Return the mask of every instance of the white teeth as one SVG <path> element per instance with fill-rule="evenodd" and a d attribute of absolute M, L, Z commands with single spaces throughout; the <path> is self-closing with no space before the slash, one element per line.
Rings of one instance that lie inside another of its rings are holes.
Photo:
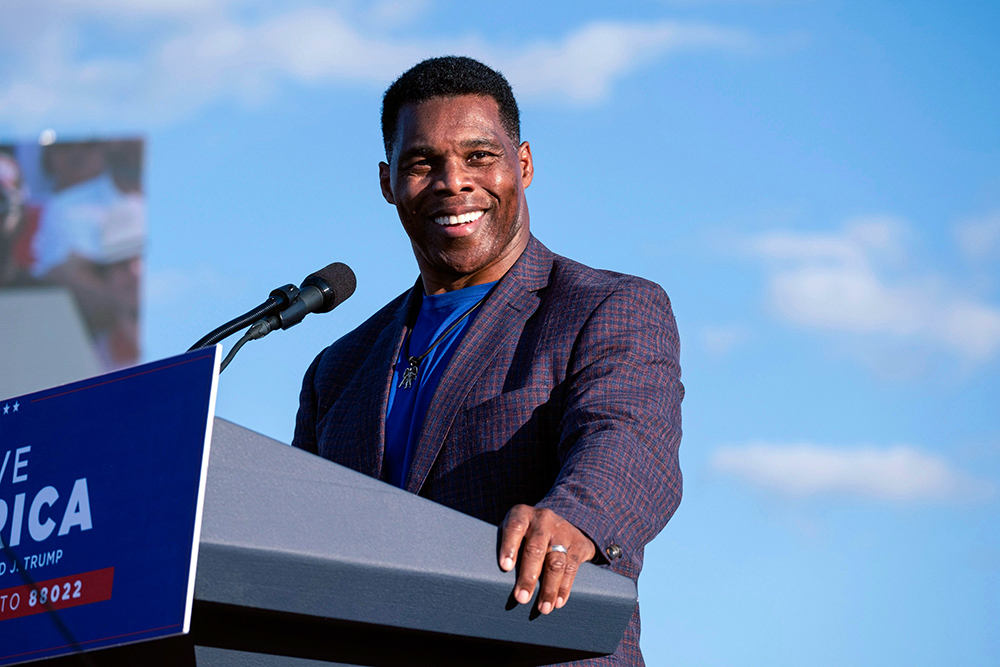
<path fill-rule="evenodd" d="M 479 219 L 483 215 L 484 211 L 480 210 L 455 216 L 441 216 L 434 219 L 434 222 L 439 225 L 445 226 L 449 226 L 469 223 Z"/>

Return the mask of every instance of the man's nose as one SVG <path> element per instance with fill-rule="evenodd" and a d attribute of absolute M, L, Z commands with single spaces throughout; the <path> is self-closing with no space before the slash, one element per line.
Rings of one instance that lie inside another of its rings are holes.
<path fill-rule="evenodd" d="M 470 171 L 464 161 L 457 159 L 449 159 L 443 161 L 439 167 L 435 184 L 435 192 L 440 195 L 453 195 L 472 191 L 474 187 Z"/>

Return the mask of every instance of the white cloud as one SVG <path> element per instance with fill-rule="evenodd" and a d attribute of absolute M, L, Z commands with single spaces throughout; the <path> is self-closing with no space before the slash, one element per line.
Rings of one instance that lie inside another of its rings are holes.
<path fill-rule="evenodd" d="M 702 344 L 708 354 L 714 357 L 721 357 L 726 355 L 749 339 L 750 333 L 746 327 L 736 325 L 734 326 L 703 326 L 701 333 Z"/>
<path fill-rule="evenodd" d="M 103 14 L 124 19 L 135 17 L 189 16 L 218 10 L 224 6 L 238 4 L 230 0 L 55 0 L 52 5 L 74 15 L 88 15 Z M 32 4 L 35 0 L 29 0 Z"/>
<path fill-rule="evenodd" d="M 617 78 L 636 68 L 674 52 L 694 50 L 716 50 L 727 51 L 752 49 L 754 41 L 750 35 L 740 31 L 696 24 L 662 21 L 638 24 L 603 22 L 592 23 L 556 43 L 539 43 L 528 47 L 520 53 L 497 54 L 494 60 L 510 79 L 519 95 L 560 98 L 580 102 L 595 102 L 605 98 Z"/>
<path fill-rule="evenodd" d="M 691 23 L 662 21 L 646 23 L 597 22 L 586 25 L 558 39 L 519 45 L 497 45 L 472 33 L 449 38 L 395 37 L 383 30 L 362 28 L 366 20 L 350 21 L 347 12 L 328 7 L 296 7 L 249 20 L 241 10 L 248 0 L 216 0 L 209 2 L 154 0 L 62 0 L 37 11 L 35 2 L 13 0 L 0 27 L 0 116 L 17 128 L 34 130 L 43 125 L 103 123 L 165 123 L 214 100 L 232 98 L 253 101 L 269 98 L 289 82 L 318 86 L 349 83 L 381 88 L 410 65 L 430 55 L 461 53 L 482 59 L 507 73 L 519 97 L 592 104 L 606 98 L 618 78 L 676 52 L 698 50 L 728 52 L 752 49 L 756 39 L 748 32 Z M 366 23 L 380 12 L 405 21 L 414 17 L 400 13 L 400 3 L 389 0 L 370 9 Z M 115 48 L 105 48 L 94 40 L 93 26 L 114 36 Z"/>
<path fill-rule="evenodd" d="M 751 240 L 746 246 L 752 254 L 766 261 L 768 268 L 768 297 L 774 312 L 783 319 L 807 327 L 860 334 L 876 334 L 900 341 L 928 344 L 947 349 L 969 363 L 986 363 L 1000 354 L 1000 308 L 950 285 L 944 276 L 930 272 L 917 272 L 908 267 L 909 260 L 906 241 L 909 231 L 902 221 L 885 218 L 855 220 L 840 232 L 827 234 L 780 232 L 765 234 Z"/>
<path fill-rule="evenodd" d="M 369 18 L 381 25 L 389 25 L 394 26 L 409 23 L 428 10 L 430 5 L 429 0 L 382 0 L 373 4 L 369 11 Z"/>
<path fill-rule="evenodd" d="M 222 275 L 215 269 L 209 266 L 201 266 L 187 269 L 169 268 L 148 272 L 141 283 L 143 294 L 142 303 L 153 305 L 168 305 L 188 296 L 194 292 L 232 292 L 238 289 L 233 280 Z"/>
<path fill-rule="evenodd" d="M 744 446 L 723 447 L 715 451 L 711 459 L 713 469 L 775 493 L 793 497 L 830 496 L 851 497 L 901 502 L 972 500 L 982 500 L 993 497 L 995 490 L 991 484 L 956 470 L 942 458 L 908 446 L 845 448 L 828 447 L 811 444 L 779 445 L 757 443 Z"/>
<path fill-rule="evenodd" d="M 1000 211 L 994 211 L 985 216 L 964 221 L 956 226 L 956 236 L 960 248 L 967 257 L 975 261 L 1000 258 Z"/>

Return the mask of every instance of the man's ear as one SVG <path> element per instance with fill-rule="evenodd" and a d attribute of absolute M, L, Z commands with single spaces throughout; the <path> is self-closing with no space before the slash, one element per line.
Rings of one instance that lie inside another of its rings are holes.
<path fill-rule="evenodd" d="M 380 185 L 383 196 L 388 203 L 395 206 L 395 203 L 391 188 L 390 167 L 386 162 L 379 162 L 379 175 Z"/>
<path fill-rule="evenodd" d="M 528 187 L 532 181 L 533 177 L 533 160 L 529 143 L 525 140 L 518 149 L 518 157 L 521 169 L 522 184 L 524 188 Z"/>

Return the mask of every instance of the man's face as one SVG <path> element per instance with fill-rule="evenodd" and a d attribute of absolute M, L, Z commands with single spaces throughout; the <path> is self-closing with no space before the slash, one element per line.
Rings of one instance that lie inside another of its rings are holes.
<path fill-rule="evenodd" d="M 467 95 L 435 98 L 401 108 L 390 164 L 380 163 L 380 178 L 383 195 L 390 204 L 394 204 L 414 250 L 428 295 L 499 279 L 519 257 L 528 241 L 528 213 L 523 189 L 531 183 L 533 168 L 529 143 L 514 146 L 502 127 L 496 103 L 490 96 Z"/>

